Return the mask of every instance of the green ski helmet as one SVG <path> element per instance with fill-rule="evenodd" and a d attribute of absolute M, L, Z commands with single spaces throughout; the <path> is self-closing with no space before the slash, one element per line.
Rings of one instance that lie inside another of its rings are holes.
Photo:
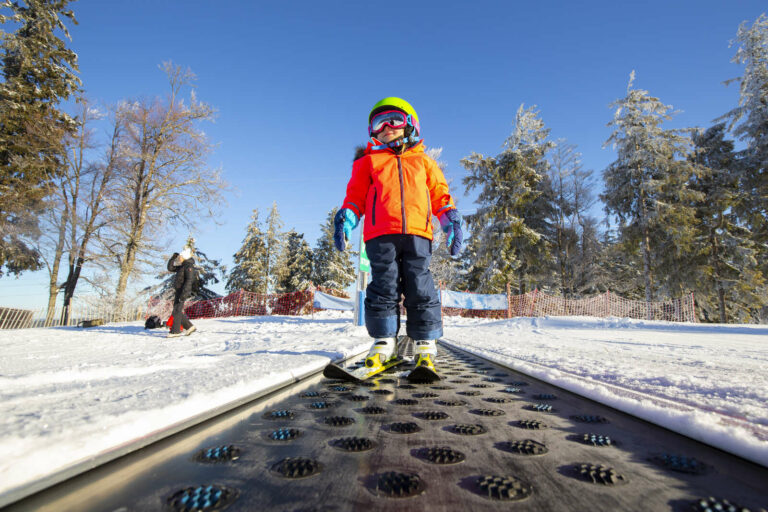
<path fill-rule="evenodd" d="M 369 114 L 368 122 L 370 128 L 370 123 L 374 115 L 389 110 L 398 110 L 406 113 L 409 117 L 408 121 L 409 126 L 406 130 L 405 137 L 409 138 L 413 131 L 417 141 L 420 134 L 420 126 L 417 113 L 410 103 L 398 97 L 386 97 L 375 104 Z"/>

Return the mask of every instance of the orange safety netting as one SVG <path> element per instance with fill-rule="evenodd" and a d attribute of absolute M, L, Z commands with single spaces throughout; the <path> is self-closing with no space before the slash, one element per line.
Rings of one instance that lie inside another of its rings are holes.
<path fill-rule="evenodd" d="M 184 312 L 190 319 L 238 316 L 289 315 L 307 315 L 319 310 L 313 306 L 314 290 L 299 291 L 282 294 L 261 294 L 240 290 L 224 297 L 201 301 L 186 302 Z M 165 321 L 171 314 L 173 306 L 172 300 L 152 298 L 147 305 L 146 317 L 156 315 Z M 317 290 L 336 296 L 344 297 L 345 295 L 338 291 L 318 287 Z"/>
<path fill-rule="evenodd" d="M 650 302 L 626 299 L 608 292 L 596 296 L 578 299 L 570 299 L 554 296 L 536 290 L 524 294 L 507 296 L 508 310 L 481 310 L 454 308 L 443 308 L 443 314 L 453 316 L 492 318 L 499 318 L 551 316 L 570 316 L 617 317 L 682 322 L 697 322 L 695 311 L 695 303 L 693 293 L 678 299 Z"/>
<path fill-rule="evenodd" d="M 507 309 L 469 309 L 453 307 L 442 307 L 443 315 L 496 319 L 517 317 L 566 316 L 617 317 L 684 322 L 696 322 L 694 294 L 667 301 L 650 302 L 626 299 L 610 292 L 582 299 L 566 299 L 535 290 L 521 295 L 507 295 Z M 204 301 L 187 302 L 184 311 L 190 319 L 236 316 L 281 315 L 305 315 L 320 310 L 314 307 L 314 290 L 309 290 L 280 294 L 259 294 L 241 290 L 227 296 Z M 147 306 L 146 317 L 156 315 L 165 320 L 171 315 L 172 301 L 153 298 Z M 343 292 L 318 287 L 317 290 L 340 297 L 347 297 Z M 401 304 L 401 314 L 407 314 Z"/>

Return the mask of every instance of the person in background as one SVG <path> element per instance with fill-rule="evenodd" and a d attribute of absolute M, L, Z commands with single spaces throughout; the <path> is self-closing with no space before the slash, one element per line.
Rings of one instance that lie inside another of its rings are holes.
<path fill-rule="evenodd" d="M 176 273 L 173 284 L 174 291 L 173 312 L 172 311 L 173 323 L 168 338 L 178 337 L 182 335 L 181 328 L 185 330 L 184 334 L 189 335 L 196 331 L 196 327 L 192 324 L 184 312 L 184 306 L 185 302 L 191 295 L 193 286 L 197 279 L 197 274 L 194 266 L 196 261 L 192 258 L 192 249 L 186 246 L 181 253 L 174 253 L 168 263 L 168 270 Z"/>

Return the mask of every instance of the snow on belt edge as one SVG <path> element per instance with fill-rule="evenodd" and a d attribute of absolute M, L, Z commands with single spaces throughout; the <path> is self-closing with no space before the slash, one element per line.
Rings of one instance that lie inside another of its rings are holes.
<path fill-rule="evenodd" d="M 732 417 L 716 411 L 677 402 L 579 376 L 565 371 L 522 360 L 509 362 L 510 355 L 506 355 L 502 358 L 490 351 L 476 349 L 456 341 L 444 338 L 440 341 L 498 364 L 616 409 L 620 411 L 768 468 L 768 429 L 762 426 L 737 417 Z"/>
<path fill-rule="evenodd" d="M 78 460 L 53 468 L 46 474 L 32 476 L 7 488 L 0 487 L 0 508 L 16 502 L 41 491 L 133 452 L 196 425 L 297 382 L 323 370 L 332 359 L 328 357 L 321 357 L 296 368 L 257 379 L 238 386 L 223 389 L 209 395 L 214 406 L 202 411 L 198 410 L 186 415 L 176 414 L 172 423 L 160 427 L 154 426 L 150 430 L 121 443 L 102 448 Z M 368 342 L 337 354 L 336 362 L 358 356 L 369 347 Z M 234 400 L 224 400 L 223 397 L 231 397 L 232 390 L 247 390 Z M 206 402 L 201 397 L 197 397 L 195 402 Z M 182 410 L 185 404 L 181 402 L 177 407 Z"/>

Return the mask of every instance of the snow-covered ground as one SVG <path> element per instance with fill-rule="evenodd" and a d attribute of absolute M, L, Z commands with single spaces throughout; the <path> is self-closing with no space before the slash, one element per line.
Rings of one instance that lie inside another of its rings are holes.
<path fill-rule="evenodd" d="M 350 313 L 324 312 L 311 317 L 249 317 L 194 321 L 200 331 L 189 337 L 165 339 L 166 330 L 145 331 L 140 323 L 110 325 L 89 329 L 67 328 L 0 331 L 0 486 L 0 504 L 10 491 L 68 466 L 197 415 L 324 366 L 329 360 L 366 351 L 369 341 L 363 327 L 353 327 Z M 759 326 L 692 325 L 619 319 L 560 317 L 492 321 L 446 317 L 445 339 L 452 344 L 505 364 L 520 371 L 603 402 L 768 466 L 768 328 Z"/>

